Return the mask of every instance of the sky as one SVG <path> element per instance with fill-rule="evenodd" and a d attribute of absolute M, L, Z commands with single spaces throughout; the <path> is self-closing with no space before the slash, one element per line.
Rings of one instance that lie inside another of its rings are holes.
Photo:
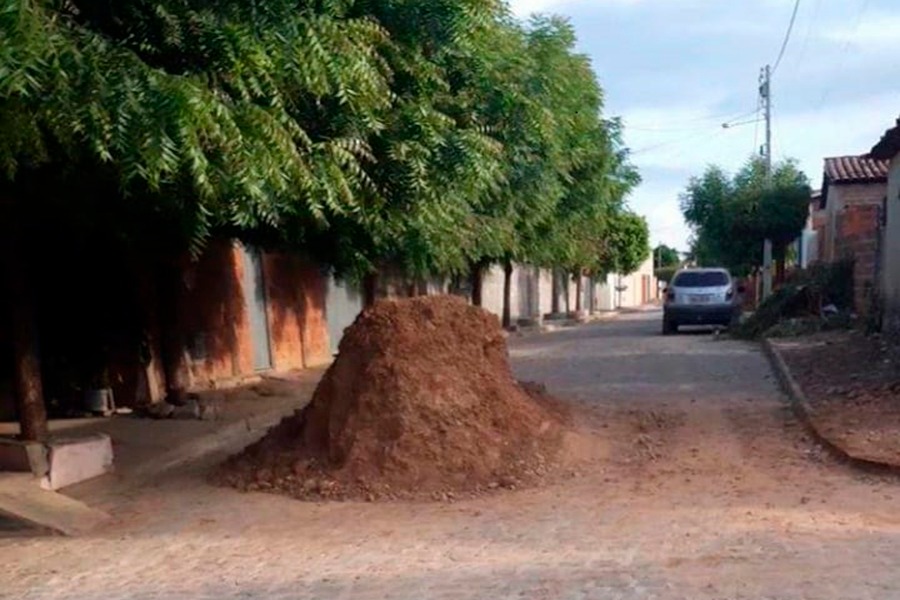
<path fill-rule="evenodd" d="M 722 123 L 738 116 L 737 122 L 755 121 L 760 68 L 776 61 L 793 11 L 794 0 L 510 0 L 513 11 L 523 19 L 535 12 L 558 14 L 569 18 L 578 33 L 580 51 L 588 54 L 605 92 L 605 116 L 619 116 L 625 121 L 625 140 L 644 181 L 628 200 L 633 209 L 648 219 L 652 241 L 687 250 L 690 231 L 681 218 L 678 197 L 691 176 L 701 174 L 707 165 L 716 164 L 731 172 L 739 168 L 764 142 L 764 124 L 760 122 L 722 129 Z M 823 157 L 867 153 L 900 114 L 900 2 L 896 0 L 802 0 L 784 57 L 772 80 L 774 159 L 795 158 L 815 189 L 821 186 Z"/>

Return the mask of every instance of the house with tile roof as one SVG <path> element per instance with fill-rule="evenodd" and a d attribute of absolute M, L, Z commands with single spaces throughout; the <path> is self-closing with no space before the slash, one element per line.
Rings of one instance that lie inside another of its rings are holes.
<path fill-rule="evenodd" d="M 859 313 L 868 314 L 872 306 L 878 278 L 876 271 L 878 265 L 880 213 L 887 190 L 889 161 L 867 155 L 828 157 L 824 161 L 822 188 L 818 210 L 814 212 L 814 218 L 819 229 L 817 233 L 818 260 L 824 262 L 834 262 L 847 259 L 854 261 L 854 308 Z"/>

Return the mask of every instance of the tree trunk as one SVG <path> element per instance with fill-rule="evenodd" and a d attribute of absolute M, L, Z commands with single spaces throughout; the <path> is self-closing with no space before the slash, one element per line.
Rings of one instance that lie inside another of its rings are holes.
<path fill-rule="evenodd" d="M 579 314 L 582 310 L 582 299 L 583 295 L 582 286 L 583 283 L 581 273 L 576 274 L 576 307 L 575 309 Z"/>
<path fill-rule="evenodd" d="M 569 279 L 568 274 L 564 273 L 562 278 L 562 282 L 564 286 L 565 308 L 566 315 L 571 314 L 571 307 L 570 290 Z"/>
<path fill-rule="evenodd" d="M 556 314 L 560 313 L 559 292 L 559 278 L 557 269 L 553 269 L 551 272 L 551 292 L 552 296 L 551 301 L 551 313 Z"/>
<path fill-rule="evenodd" d="M 363 290 L 363 301 L 366 308 L 373 306 L 377 298 L 378 276 L 377 272 L 372 272 L 365 275 L 362 282 Z"/>
<path fill-rule="evenodd" d="M 482 287 L 483 279 L 484 262 L 478 262 L 476 263 L 472 263 L 470 271 L 471 285 L 472 303 L 474 306 L 481 307 L 483 302 L 483 285 Z"/>
<path fill-rule="evenodd" d="M 508 259 L 504 264 L 504 279 L 503 298 L 502 321 L 502 326 L 507 329 L 511 328 L 511 283 L 513 271 L 513 265 Z"/>
<path fill-rule="evenodd" d="M 23 253 L 14 226 L 3 232 L 7 242 L 3 247 L 5 260 L 5 278 L 10 297 L 10 303 L 12 322 L 12 338 L 14 354 L 16 405 L 20 426 L 20 438 L 27 441 L 43 441 L 49 436 L 48 420 L 44 400 L 38 346 L 38 331 L 31 288 L 22 264 Z"/>
<path fill-rule="evenodd" d="M 184 266 L 181 260 L 175 259 L 160 266 L 159 285 L 159 294 L 160 349 L 166 399 L 170 401 L 182 393 L 187 385 L 182 379 L 182 369 L 185 347 L 179 314 L 179 308 L 184 272 Z"/>

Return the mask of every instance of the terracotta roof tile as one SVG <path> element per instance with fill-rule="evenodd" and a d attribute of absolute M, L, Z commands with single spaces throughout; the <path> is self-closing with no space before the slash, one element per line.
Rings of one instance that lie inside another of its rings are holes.
<path fill-rule="evenodd" d="M 887 181 L 889 169 L 889 161 L 875 159 L 863 154 L 863 156 L 853 156 L 833 157 L 825 159 L 825 175 L 830 183 L 852 183 L 883 182 Z"/>

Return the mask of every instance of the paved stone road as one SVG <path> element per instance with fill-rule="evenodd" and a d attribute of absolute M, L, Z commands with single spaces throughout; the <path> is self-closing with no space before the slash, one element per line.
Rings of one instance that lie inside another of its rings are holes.
<path fill-rule="evenodd" d="M 834 462 L 812 445 L 785 409 L 765 361 L 756 347 L 703 335 L 659 336 L 658 313 L 513 341 L 511 355 L 520 378 L 544 381 L 555 394 L 576 400 L 585 407 L 578 418 L 592 434 L 576 455 L 583 458 L 570 477 L 547 487 L 452 504 L 309 504 L 261 494 L 244 495 L 204 485 L 202 464 L 125 498 L 116 512 L 122 523 L 94 536 L 80 539 L 48 538 L 0 540 L 0 598 L 410 598 L 603 598 L 735 599 L 740 598 L 899 598 L 900 590 L 900 486 L 897 479 L 862 474 Z"/>

